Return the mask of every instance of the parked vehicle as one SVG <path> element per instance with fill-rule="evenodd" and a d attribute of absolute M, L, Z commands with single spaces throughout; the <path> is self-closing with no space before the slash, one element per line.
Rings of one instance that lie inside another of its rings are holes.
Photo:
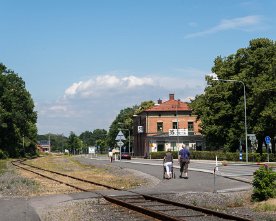
<path fill-rule="evenodd" d="M 124 159 L 131 160 L 131 155 L 128 153 L 121 153 L 121 159 Z M 120 156 L 119 154 L 119 158 L 120 160 Z"/>

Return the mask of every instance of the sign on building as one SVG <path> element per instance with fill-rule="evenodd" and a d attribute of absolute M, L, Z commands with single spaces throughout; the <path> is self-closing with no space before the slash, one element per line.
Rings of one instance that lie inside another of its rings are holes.
<path fill-rule="evenodd" d="M 188 129 L 169 129 L 169 136 L 188 136 Z"/>
<path fill-rule="evenodd" d="M 143 126 L 138 126 L 138 133 L 143 133 Z"/>

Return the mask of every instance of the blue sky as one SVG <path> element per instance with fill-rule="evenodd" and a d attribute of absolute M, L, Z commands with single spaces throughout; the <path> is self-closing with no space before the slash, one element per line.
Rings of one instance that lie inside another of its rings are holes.
<path fill-rule="evenodd" d="M 270 0 L 161 0 L 7 0 L 0 0 L 1 9 L 0 18 L 0 62 L 16 72 L 26 83 L 26 88 L 30 92 L 35 103 L 38 114 L 38 121 L 37 125 L 39 134 L 54 133 L 67 135 L 72 131 L 77 134 L 99 128 L 108 130 L 111 123 L 122 109 L 138 104 L 146 100 L 168 99 L 169 93 L 175 93 L 175 98 L 186 101 L 203 92 L 205 85 L 205 75 L 210 74 L 214 59 L 218 56 L 226 57 L 234 53 L 240 48 L 247 47 L 250 40 L 265 37 L 275 41 L 276 31 L 276 1 Z"/>

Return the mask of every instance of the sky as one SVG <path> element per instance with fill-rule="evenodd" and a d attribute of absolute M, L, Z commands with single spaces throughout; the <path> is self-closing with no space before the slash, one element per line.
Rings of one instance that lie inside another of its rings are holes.
<path fill-rule="evenodd" d="M 78 135 L 83 132 L 98 129 L 108 129 L 122 109 L 138 105 L 143 101 L 162 99 L 164 101 L 169 99 L 169 94 L 174 93 L 176 98 L 188 102 L 203 92 L 206 85 L 205 76 L 210 74 L 216 57 L 220 56 L 225 57 L 235 53 L 238 49 L 248 47 L 250 40 L 258 38 L 268 38 L 275 41 L 276 31 L 276 1 L 270 0 L 132 0 L 0 0 L 0 62 L 18 74 L 26 82 L 26 88 L 32 96 L 38 116 L 37 122 L 38 134 L 45 134 L 50 133 L 68 135 L 72 132 Z"/>

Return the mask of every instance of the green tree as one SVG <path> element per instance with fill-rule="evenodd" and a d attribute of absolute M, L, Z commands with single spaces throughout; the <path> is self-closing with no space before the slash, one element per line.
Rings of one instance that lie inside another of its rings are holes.
<path fill-rule="evenodd" d="M 11 156 L 14 157 L 25 154 L 25 152 L 30 154 L 34 154 L 36 149 L 35 148 L 37 131 L 36 124 L 37 118 L 37 114 L 34 110 L 34 103 L 29 92 L 25 89 L 25 82 L 15 73 L 11 70 L 9 70 L 0 62 L 0 148 Z"/>
<path fill-rule="evenodd" d="M 95 144 L 99 149 L 99 150 L 102 154 L 103 151 L 107 151 L 107 131 L 103 129 L 95 129 L 92 134 L 93 140 Z"/>
<path fill-rule="evenodd" d="M 144 101 L 139 105 L 134 105 L 133 107 L 129 107 L 122 110 L 120 112 L 112 123 L 109 129 L 109 131 L 107 139 L 107 145 L 112 148 L 112 147 L 116 147 L 116 143 L 115 139 L 119 131 L 119 128 L 124 129 L 125 129 L 124 133 L 126 138 L 125 145 L 127 148 L 129 145 L 129 139 L 130 141 L 130 146 L 132 145 L 133 141 L 133 119 L 134 115 L 138 114 L 147 109 L 155 105 L 153 101 Z M 127 130 L 128 131 L 130 132 L 128 134 Z M 130 140 L 129 138 L 128 136 L 130 136 Z"/>
<path fill-rule="evenodd" d="M 248 133 L 255 133 L 259 142 L 258 149 L 261 153 L 261 147 L 265 136 L 269 135 L 272 139 L 273 152 L 275 153 L 275 140 L 273 139 L 276 135 L 276 47 L 275 42 L 265 38 L 251 40 L 248 47 L 237 50 L 236 54 L 232 54 L 225 58 L 217 57 L 212 68 L 212 72 L 216 74 L 219 79 L 242 81 L 246 87 L 247 109 L 247 121 Z M 206 80 L 209 86 L 205 88 L 204 94 L 196 96 L 195 100 L 192 101 L 191 106 L 195 114 L 197 114 L 201 120 L 202 133 L 206 136 L 207 145 L 209 149 L 217 149 L 221 147 L 225 150 L 229 150 L 234 151 L 239 148 L 239 140 L 244 140 L 244 101 L 243 84 L 236 82 L 221 82 L 213 81 L 207 75 Z"/>
<path fill-rule="evenodd" d="M 136 110 L 135 108 L 135 113 L 136 115 L 144 111 L 145 110 L 150 108 L 154 106 L 155 103 L 154 102 L 150 100 L 151 101 L 143 101 L 139 106 Z"/>
<path fill-rule="evenodd" d="M 85 147 L 94 146 L 95 146 L 96 141 L 95 140 L 93 136 L 93 132 L 89 131 L 84 131 L 86 132 L 81 133 L 79 137 L 83 142 Z"/>
<path fill-rule="evenodd" d="M 73 154 L 79 153 L 79 152 L 83 150 L 83 143 L 81 139 L 73 132 L 71 132 L 68 138 L 67 142 L 67 146 L 69 150 L 70 153 Z"/>
<path fill-rule="evenodd" d="M 115 147 L 116 147 L 116 143 L 115 139 L 119 131 L 119 127 L 120 128 L 131 131 L 130 132 L 130 137 L 133 133 L 133 116 L 135 112 L 135 110 L 139 107 L 135 106 L 132 108 L 129 107 L 122 110 L 120 112 L 112 123 L 110 127 L 107 139 L 107 145 L 112 148 Z M 129 139 L 128 134 L 124 137 L 126 137 L 126 140 L 125 145 L 128 146 Z"/>

